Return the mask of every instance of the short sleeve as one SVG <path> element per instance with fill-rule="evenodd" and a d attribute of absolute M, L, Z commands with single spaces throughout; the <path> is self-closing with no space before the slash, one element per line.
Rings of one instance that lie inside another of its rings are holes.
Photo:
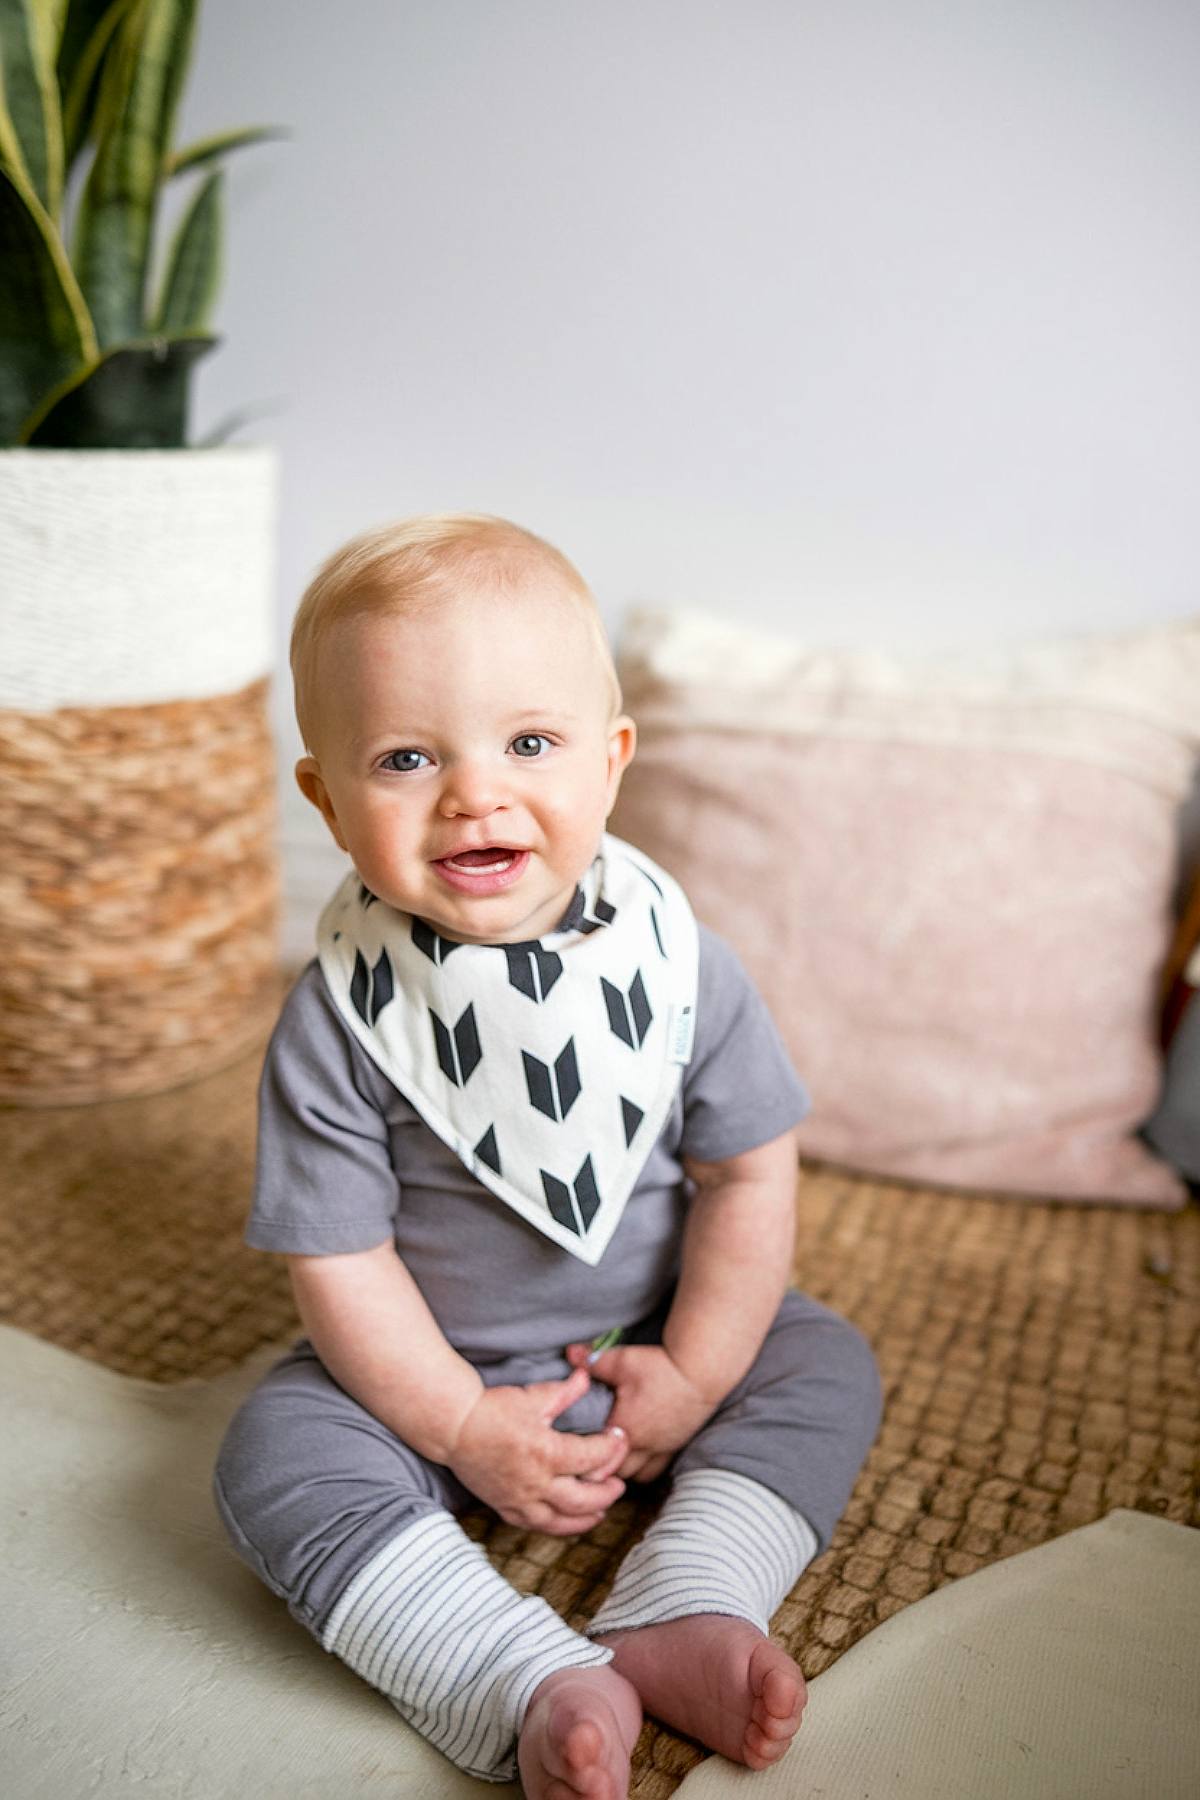
<path fill-rule="evenodd" d="M 388 1085 L 358 1049 L 338 1017 L 317 964 L 311 964 L 289 995 L 267 1050 L 259 1091 L 258 1148 L 254 1200 L 244 1239 L 254 1248 L 300 1255 L 340 1254 L 373 1248 L 393 1237 L 400 1187 L 392 1164 L 387 1116 Z"/>
<path fill-rule="evenodd" d="M 796 1074 L 770 1013 L 732 948 L 716 934 L 701 924 L 696 1036 L 693 1057 L 684 1075 L 684 1119 L 681 1152 L 699 1161 L 720 1161 L 773 1140 L 802 1121 L 809 1109 L 809 1094 Z"/>

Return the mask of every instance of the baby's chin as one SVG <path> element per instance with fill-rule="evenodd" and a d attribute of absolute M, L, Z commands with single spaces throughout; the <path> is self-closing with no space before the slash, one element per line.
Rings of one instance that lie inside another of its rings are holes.
<path fill-rule="evenodd" d="M 469 924 L 447 916 L 435 927 L 443 937 L 457 941 L 502 946 L 538 942 L 570 928 L 576 895 L 574 890 L 548 909 L 507 922 L 495 920 L 489 925 L 474 921 Z"/>

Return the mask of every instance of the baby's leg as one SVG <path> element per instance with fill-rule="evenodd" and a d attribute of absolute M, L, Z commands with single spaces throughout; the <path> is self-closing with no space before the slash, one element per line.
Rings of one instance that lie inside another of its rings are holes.
<path fill-rule="evenodd" d="M 806 1694 L 800 1669 L 766 1634 L 769 1619 L 814 1554 L 827 1543 L 879 1424 L 880 1394 L 873 1358 L 860 1334 L 834 1314 L 798 1293 L 789 1293 L 752 1370 L 675 1462 L 673 1487 L 659 1517 L 622 1566 L 611 1594 L 592 1623 L 591 1634 L 615 1650 L 615 1667 L 636 1686 L 646 1709 L 664 1722 L 752 1768 L 763 1768 L 783 1754 L 798 1726 Z"/>
<path fill-rule="evenodd" d="M 238 1552 L 323 1644 L 390 1699 L 402 1716 L 462 1769 L 486 1780 L 514 1778 L 518 1735 L 521 1771 L 531 1800 L 624 1800 L 641 1711 L 635 1691 L 612 1667 L 612 1651 L 577 1634 L 540 1598 L 521 1595 L 498 1574 L 452 1516 L 471 1498 L 446 1470 L 425 1462 L 332 1382 L 314 1355 L 301 1349 L 275 1368 L 240 1410 L 225 1437 L 214 1482 L 218 1507 Z"/>

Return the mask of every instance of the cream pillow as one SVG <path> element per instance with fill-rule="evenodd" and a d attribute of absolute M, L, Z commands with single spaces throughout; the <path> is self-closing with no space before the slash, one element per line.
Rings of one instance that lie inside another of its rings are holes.
<path fill-rule="evenodd" d="M 917 668 L 880 655 L 824 652 L 695 613 L 637 611 L 625 624 L 619 672 L 641 739 L 610 827 L 657 858 L 683 882 L 700 917 L 732 941 L 766 996 L 815 1103 L 800 1135 L 805 1155 L 917 1181 L 1074 1199 L 1176 1207 L 1187 1197 L 1181 1181 L 1133 1133 L 1154 1107 L 1162 1078 L 1156 1026 L 1156 986 L 1171 937 L 1179 807 L 1192 782 L 1200 740 L 1200 619 L 1124 637 L 1081 640 Z"/>

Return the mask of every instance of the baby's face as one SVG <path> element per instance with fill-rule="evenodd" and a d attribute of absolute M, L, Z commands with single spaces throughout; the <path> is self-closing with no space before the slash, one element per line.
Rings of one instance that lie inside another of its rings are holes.
<path fill-rule="evenodd" d="M 594 638 L 579 609 L 557 594 L 533 591 L 512 597 L 469 591 L 422 613 L 361 615 L 333 626 L 321 654 L 319 697 L 312 754 L 297 765 L 297 778 L 372 892 L 391 905 L 425 919 L 446 937 L 467 942 L 507 943 L 536 937 L 556 927 L 593 858 L 637 737 L 631 720 L 610 717 L 609 690 Z"/>

